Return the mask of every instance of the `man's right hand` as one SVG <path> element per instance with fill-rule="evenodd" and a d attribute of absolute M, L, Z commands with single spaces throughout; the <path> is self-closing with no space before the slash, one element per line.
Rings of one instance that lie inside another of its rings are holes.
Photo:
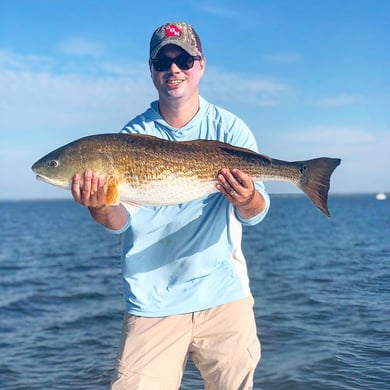
<path fill-rule="evenodd" d="M 111 206 L 106 206 L 105 186 L 103 180 L 94 173 L 90 171 L 86 171 L 83 175 L 83 181 L 79 173 L 73 177 L 71 190 L 74 200 L 78 203 L 88 208 L 94 220 L 109 229 L 115 230 L 119 230 L 123 228 L 127 222 L 128 214 L 124 206 L 120 204 Z"/>
<path fill-rule="evenodd" d="M 94 173 L 90 171 L 86 171 L 83 176 L 83 180 L 81 180 L 80 174 L 76 174 L 73 178 L 71 191 L 74 199 L 77 203 L 89 208 L 101 208 L 105 207 L 105 192 L 103 180 Z"/>

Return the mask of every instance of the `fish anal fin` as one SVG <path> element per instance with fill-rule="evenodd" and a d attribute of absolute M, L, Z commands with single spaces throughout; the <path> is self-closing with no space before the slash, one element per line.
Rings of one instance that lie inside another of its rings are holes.
<path fill-rule="evenodd" d="M 121 199 L 121 203 L 129 213 L 130 214 L 135 214 L 139 208 L 146 209 L 145 207 L 133 202 L 127 200 Z"/>

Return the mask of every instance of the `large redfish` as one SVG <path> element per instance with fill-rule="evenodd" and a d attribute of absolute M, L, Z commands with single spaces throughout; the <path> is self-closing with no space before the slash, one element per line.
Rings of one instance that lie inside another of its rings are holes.
<path fill-rule="evenodd" d="M 246 149 L 211 140 L 199 140 L 180 142 L 170 141 L 146 135 L 116 133 L 114 134 L 102 134 L 84 137 L 59 148 L 37 161 L 32 167 L 38 178 L 53 185 L 70 189 L 73 175 L 84 172 L 88 169 L 93 171 L 105 181 L 107 205 L 116 204 L 121 201 L 140 206 L 157 206 L 179 204 L 216 192 L 217 174 L 222 167 L 230 169 L 237 168 L 250 174 L 254 181 L 288 181 L 299 187 L 325 215 L 329 216 L 327 201 L 331 174 L 340 163 L 340 159 L 323 157 L 305 161 L 288 162 L 274 159 Z"/>

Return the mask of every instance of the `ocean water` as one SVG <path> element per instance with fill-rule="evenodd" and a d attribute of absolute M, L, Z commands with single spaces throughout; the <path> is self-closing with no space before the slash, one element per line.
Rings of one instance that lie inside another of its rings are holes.
<path fill-rule="evenodd" d="M 374 196 L 331 196 L 328 203 L 333 217 L 327 219 L 303 196 L 272 196 L 271 211 L 264 222 L 254 227 L 244 229 L 243 249 L 247 257 L 259 334 L 262 345 L 262 358 L 255 374 L 255 389 L 390 389 L 390 201 L 377 201 Z M 108 389 L 120 333 L 123 306 L 120 274 L 119 237 L 109 234 L 91 220 L 87 210 L 71 201 L 0 202 L 0 388 L 4 390 Z M 185 372 L 181 389 L 202 389 L 202 380 L 190 360 Z"/>

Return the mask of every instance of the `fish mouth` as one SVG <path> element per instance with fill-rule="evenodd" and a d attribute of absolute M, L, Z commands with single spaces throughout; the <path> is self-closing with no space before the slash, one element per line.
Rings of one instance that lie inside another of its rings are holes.
<path fill-rule="evenodd" d="M 56 180 L 52 179 L 40 174 L 37 174 L 36 176 L 36 180 L 40 181 L 53 185 L 61 187 L 65 189 L 69 189 L 70 188 L 70 184 L 66 183 L 64 183 L 61 181 Z"/>

